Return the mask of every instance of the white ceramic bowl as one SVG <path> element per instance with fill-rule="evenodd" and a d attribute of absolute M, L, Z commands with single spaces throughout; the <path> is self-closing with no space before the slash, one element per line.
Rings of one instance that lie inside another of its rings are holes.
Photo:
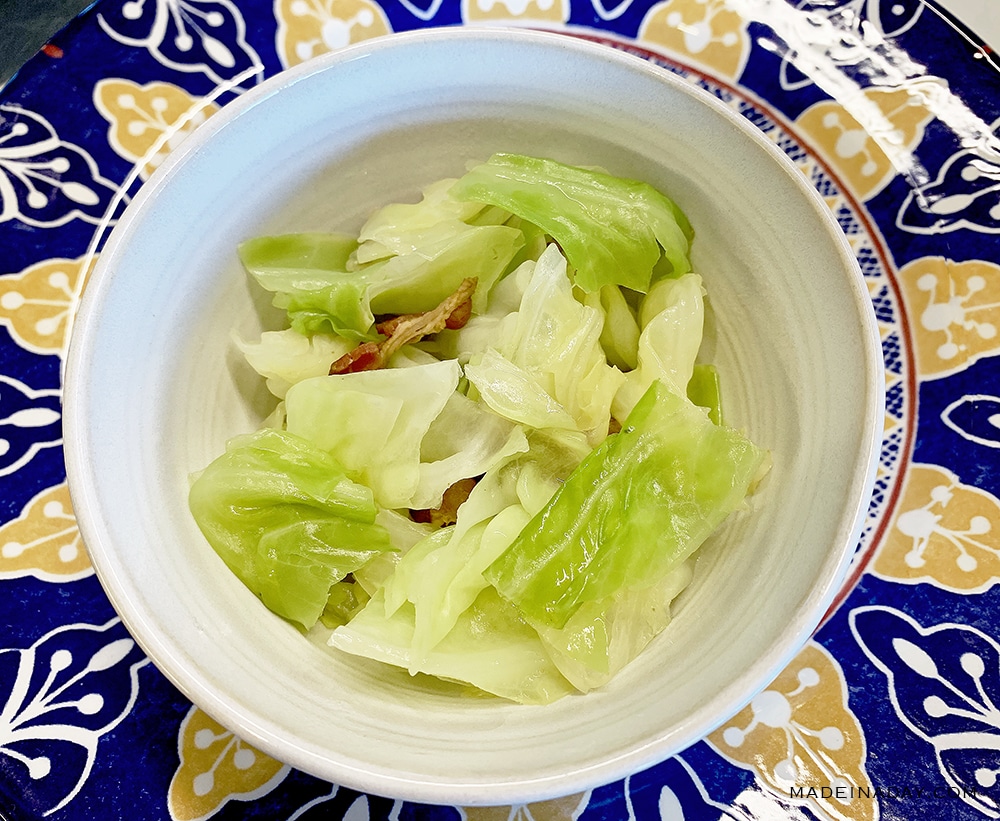
<path fill-rule="evenodd" d="M 453 29 L 371 40 L 284 72 L 226 107 L 180 146 L 134 199 L 101 255 L 76 321 L 66 381 L 66 455 L 75 511 L 99 578 L 127 626 L 154 662 L 192 701 L 252 744 L 306 772 L 365 791 L 425 802 L 457 804 L 507 803 L 565 794 L 622 777 L 685 748 L 734 714 L 777 674 L 814 630 L 839 587 L 859 535 L 878 459 L 883 397 L 880 344 L 866 288 L 850 250 L 825 205 L 800 173 L 754 128 L 708 95 L 636 57 L 565 36 L 513 31 Z M 649 181 L 680 202 L 697 229 L 693 258 L 709 289 L 715 320 L 707 351 L 723 374 L 729 420 L 773 452 L 774 468 L 748 514 L 737 515 L 703 551 L 672 626 L 604 689 L 542 707 L 448 697 L 377 665 L 312 643 L 259 604 L 207 545 L 186 508 L 189 476 L 221 452 L 227 437 L 254 429 L 266 411 L 263 387 L 232 349 L 231 331 L 250 336 L 275 318 L 236 260 L 236 243 L 264 232 L 358 228 L 367 214 L 496 151 L 534 153 Z"/>

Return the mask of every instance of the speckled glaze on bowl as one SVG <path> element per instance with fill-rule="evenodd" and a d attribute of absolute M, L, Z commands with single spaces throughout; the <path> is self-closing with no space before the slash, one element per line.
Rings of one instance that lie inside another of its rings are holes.
<path fill-rule="evenodd" d="M 426 31 L 367 41 L 284 72 L 229 104 L 176 149 L 130 205 L 101 255 L 76 321 L 67 371 L 65 450 L 74 507 L 99 578 L 130 631 L 161 670 L 196 704 L 255 746 L 304 771 L 363 791 L 430 803 L 469 804 L 513 803 L 564 794 L 614 780 L 680 751 L 733 715 L 777 674 L 816 627 L 839 587 L 860 533 L 876 468 L 884 400 L 881 350 L 869 296 L 848 244 L 820 197 L 787 159 L 752 127 L 712 98 L 638 58 L 562 35 L 469 28 Z M 277 320 L 235 259 L 237 242 L 263 232 L 358 228 L 368 212 L 500 150 L 540 154 L 645 180 L 667 191 L 687 212 L 698 233 L 692 257 L 709 290 L 713 318 L 704 353 L 722 372 L 728 419 L 773 452 L 774 468 L 747 511 L 734 516 L 703 550 L 671 627 L 604 689 L 535 709 L 490 699 L 458 699 L 387 668 L 331 651 L 266 611 L 208 548 L 185 505 L 189 476 L 221 452 L 227 437 L 254 429 L 269 409 L 261 382 L 242 364 L 229 339 L 233 329 L 248 337 Z"/>

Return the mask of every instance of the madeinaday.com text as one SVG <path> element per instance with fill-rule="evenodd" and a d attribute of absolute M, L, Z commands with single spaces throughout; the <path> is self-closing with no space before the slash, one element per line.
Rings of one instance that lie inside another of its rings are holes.
<path fill-rule="evenodd" d="M 790 799 L 836 799 L 844 802 L 855 798 L 878 799 L 902 799 L 906 800 L 949 797 L 976 798 L 977 794 L 973 791 L 963 788 L 942 786 L 933 788 L 911 787 L 896 788 L 880 786 L 876 787 L 858 787 L 846 785 L 807 787 L 790 787 L 788 793 Z"/>

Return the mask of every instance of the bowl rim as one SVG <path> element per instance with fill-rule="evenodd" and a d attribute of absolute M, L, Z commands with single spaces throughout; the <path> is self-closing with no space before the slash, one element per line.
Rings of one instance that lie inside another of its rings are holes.
<path fill-rule="evenodd" d="M 845 580 L 861 533 L 878 470 L 885 396 L 881 342 L 872 304 L 857 260 L 841 228 L 820 195 L 784 152 L 755 127 L 708 92 L 635 54 L 568 32 L 542 31 L 516 27 L 462 25 L 387 34 L 344 47 L 285 70 L 261 82 L 227 104 L 182 141 L 147 180 L 119 218 L 102 250 L 76 312 L 71 312 L 70 343 L 64 363 L 64 450 L 68 482 L 81 534 L 100 584 L 126 628 L 161 673 L 190 701 L 246 741 L 283 762 L 314 775 L 366 792 L 426 803 L 489 805 L 536 801 L 597 787 L 659 762 L 698 741 L 745 706 L 786 667 L 820 625 Z M 87 479 L 86 421 L 80 410 L 89 407 L 86 361 L 99 319 L 102 297 L 115 276 L 114 261 L 131 237 L 136 217 L 192 155 L 230 123 L 273 94 L 308 77 L 366 57 L 415 45 L 485 40 L 501 43 L 531 43 L 572 51 L 589 58 L 618 63 L 622 70 L 643 73 L 715 110 L 765 152 L 815 206 L 815 212 L 838 247 L 845 270 L 850 270 L 852 294 L 866 332 L 862 344 L 871 398 L 864 419 L 863 447 L 851 476 L 853 507 L 841 513 L 836 552 L 831 550 L 822 566 L 822 584 L 811 585 L 808 598 L 796 610 L 797 619 L 783 629 L 767 655 L 732 681 L 709 706 L 688 719 L 683 733 L 666 747 L 661 739 L 600 760 L 599 764 L 561 774 L 480 783 L 428 780 L 351 766 L 338 759 L 319 756 L 292 742 L 276 723 L 263 716 L 248 716 L 231 708 L 226 699 L 202 674 L 178 661 L 172 644 L 148 629 L 147 615 L 134 605 L 103 545 L 100 506 Z M 718 714 L 719 704 L 728 706 L 725 715 Z"/>

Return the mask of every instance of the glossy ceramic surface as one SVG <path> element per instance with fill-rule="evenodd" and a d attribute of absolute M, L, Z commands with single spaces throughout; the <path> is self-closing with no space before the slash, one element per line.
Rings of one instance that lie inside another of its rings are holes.
<path fill-rule="evenodd" d="M 123 621 L 158 668 L 207 713 L 274 757 L 341 784 L 413 800 L 465 804 L 539 800 L 607 783 L 683 750 L 741 708 L 783 668 L 820 621 L 839 587 L 864 523 L 879 453 L 884 406 L 881 346 L 868 292 L 848 242 L 820 196 L 761 132 L 712 97 L 639 58 L 562 34 L 453 28 L 378 38 L 296 67 L 234 101 L 176 149 L 135 198 L 102 251 L 75 320 L 64 386 L 65 455 L 73 505 L 95 569 Z M 355 230 L 385 202 L 411 200 L 427 182 L 461 174 L 465 161 L 504 149 L 600 166 L 668 190 L 698 229 L 691 257 L 710 294 L 712 321 L 704 347 L 723 376 L 727 418 L 770 452 L 775 466 L 743 515 L 734 516 L 702 551 L 668 633 L 598 693 L 530 710 L 504 701 L 445 695 L 397 671 L 322 648 L 323 630 L 310 641 L 267 612 L 206 546 L 187 507 L 188 478 L 223 451 L 226 439 L 256 429 L 276 401 L 260 406 L 261 379 L 238 357 L 230 333 L 255 340 L 270 318 L 233 251 L 245 237 L 305 230 Z"/>
<path fill-rule="evenodd" d="M 789 4 L 772 0 L 552 3 L 276 2 L 145 2 L 99 3 L 61 34 L 0 93 L 0 324 L 0 437 L 0 567 L 4 631 L 0 653 L 0 807 L 9 818 L 114 818 L 127 806 L 129 818 L 702 818 L 982 818 L 1000 814 L 997 700 L 1000 696 L 1000 621 L 997 617 L 1000 392 L 996 386 L 1000 289 L 1000 209 L 998 205 L 1000 84 L 994 58 L 922 2 L 851 1 Z M 149 663 L 116 618 L 81 548 L 64 481 L 60 420 L 61 373 L 69 317 L 114 213 L 186 132 L 263 76 L 366 36 L 430 26 L 485 22 L 563 30 L 632 50 L 716 94 L 770 137 L 814 182 L 848 237 L 865 274 L 882 333 L 888 399 L 881 463 L 867 527 L 832 613 L 803 650 L 741 714 L 679 755 L 604 787 L 533 805 L 490 810 L 435 807 L 366 795 L 310 777 L 255 750 L 196 710 Z"/>

